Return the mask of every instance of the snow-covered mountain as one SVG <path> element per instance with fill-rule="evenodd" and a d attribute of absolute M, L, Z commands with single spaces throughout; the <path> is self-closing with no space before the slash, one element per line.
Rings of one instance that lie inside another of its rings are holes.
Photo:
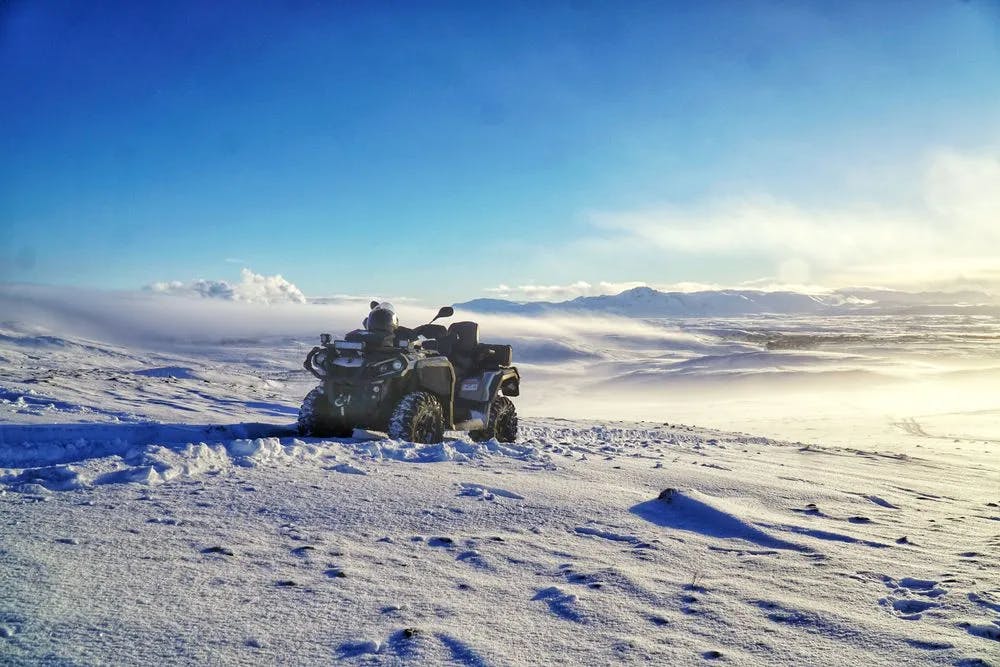
<path fill-rule="evenodd" d="M 562 302 L 523 302 L 486 298 L 455 304 L 455 308 L 484 313 L 503 313 L 529 315 L 554 312 L 595 313 L 640 317 L 725 317 L 768 314 L 793 315 L 830 314 L 859 314 L 963 312 L 971 314 L 1000 312 L 1000 304 L 989 294 L 970 291 L 950 293 L 942 292 L 923 292 L 915 293 L 865 288 L 841 290 L 825 294 L 811 294 L 791 291 L 717 290 L 690 292 L 664 292 L 648 287 L 637 287 L 614 295 L 580 297 Z"/>

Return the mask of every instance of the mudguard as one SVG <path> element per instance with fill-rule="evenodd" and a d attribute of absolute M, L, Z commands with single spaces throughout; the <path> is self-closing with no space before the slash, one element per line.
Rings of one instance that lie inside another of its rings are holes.
<path fill-rule="evenodd" d="M 440 397 L 444 414 L 445 422 L 449 427 L 453 426 L 453 419 L 452 408 L 455 396 L 455 373 L 452 365 L 445 356 L 432 356 L 417 361 L 413 368 L 412 374 L 415 380 L 414 384 L 417 388 L 429 391 Z"/>
<path fill-rule="evenodd" d="M 458 398 L 471 402 L 487 404 L 499 393 L 509 396 L 517 396 L 519 392 L 519 374 L 516 367 L 508 367 L 493 371 L 486 371 L 481 375 L 468 378 L 462 380 L 458 389 Z"/>
<path fill-rule="evenodd" d="M 519 395 L 519 388 L 520 378 L 519 373 L 516 367 L 508 367 L 501 369 L 501 376 L 499 385 L 499 389 L 502 394 L 506 396 L 513 396 L 515 397 Z"/>

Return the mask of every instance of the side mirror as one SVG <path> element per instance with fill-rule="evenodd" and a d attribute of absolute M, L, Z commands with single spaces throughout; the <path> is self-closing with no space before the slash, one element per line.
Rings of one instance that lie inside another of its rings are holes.
<path fill-rule="evenodd" d="M 440 318 L 445 318 L 450 317 L 454 314 L 454 310 L 451 306 L 446 306 L 440 308 L 437 314 L 431 321 L 432 322 Z"/>
<path fill-rule="evenodd" d="M 374 300 L 370 302 L 370 310 L 372 310 L 378 306 L 380 302 Z"/>

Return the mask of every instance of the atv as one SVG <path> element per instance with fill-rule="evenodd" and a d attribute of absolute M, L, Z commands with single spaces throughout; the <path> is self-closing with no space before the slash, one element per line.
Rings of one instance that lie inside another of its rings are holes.
<path fill-rule="evenodd" d="M 399 326 L 392 304 L 373 301 L 363 329 L 351 331 L 341 340 L 332 340 L 330 334 L 320 334 L 320 345 L 311 349 L 303 366 L 321 382 L 305 398 L 299 412 L 298 429 L 302 436 L 350 437 L 355 427 L 386 432 L 390 438 L 419 443 L 441 443 L 446 430 L 467 431 L 473 440 L 509 442 L 516 440 L 518 423 L 515 407 L 509 397 L 519 395 L 520 372 L 512 364 L 512 346 L 480 343 L 476 322 L 456 322 L 447 327 L 433 322 L 454 315 L 452 307 L 442 307 L 430 322 L 412 329 Z"/>

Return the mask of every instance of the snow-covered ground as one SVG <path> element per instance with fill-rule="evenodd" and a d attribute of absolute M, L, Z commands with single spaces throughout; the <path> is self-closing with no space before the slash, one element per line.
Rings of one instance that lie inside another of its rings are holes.
<path fill-rule="evenodd" d="M 908 331 L 897 322 L 765 322 L 621 323 L 537 321 L 529 331 L 498 317 L 483 337 L 515 340 L 525 380 L 521 437 L 515 445 L 477 444 L 456 433 L 441 445 L 419 446 L 360 431 L 348 440 L 298 439 L 290 429 L 298 402 L 313 384 L 299 366 L 314 334 L 194 339 L 177 336 L 136 343 L 115 326 L 75 329 L 23 314 L 0 327 L 0 664 L 326 664 L 339 660 L 359 663 L 550 664 L 1000 664 L 1000 470 L 992 427 L 999 407 L 992 396 L 956 398 L 962 380 L 989 385 L 995 370 L 995 322 L 949 322 L 902 345 L 885 338 Z M 846 419 L 841 408 L 816 415 L 796 414 L 795 394 L 818 402 L 816 378 L 843 377 L 845 366 L 867 378 L 841 391 L 896 396 L 902 403 Z M 701 424 L 731 424 L 729 431 L 678 423 L 695 414 Z M 786 408 L 762 415 L 763 394 Z M 559 395 L 568 383 L 573 402 Z"/>

